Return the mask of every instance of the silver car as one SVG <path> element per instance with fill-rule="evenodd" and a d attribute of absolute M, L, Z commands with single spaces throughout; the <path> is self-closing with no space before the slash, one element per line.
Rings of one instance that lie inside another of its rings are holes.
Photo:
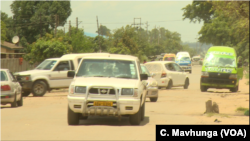
<path fill-rule="evenodd" d="M 143 81 L 147 83 L 148 84 L 145 84 L 147 88 L 147 92 L 146 96 L 148 99 L 149 97 L 151 102 L 156 102 L 158 98 L 158 86 L 157 82 L 153 77 L 156 75 L 154 74 L 150 74 L 150 73 L 147 69 L 144 64 L 141 64 L 141 68 L 142 72 L 143 73 L 148 75 L 148 79 L 147 81 Z"/>
<path fill-rule="evenodd" d="M 1 69 L 1 101 L 1 105 L 11 104 L 11 108 L 12 107 L 22 106 L 23 104 L 22 92 L 22 88 L 20 84 L 19 83 L 8 69 Z"/>

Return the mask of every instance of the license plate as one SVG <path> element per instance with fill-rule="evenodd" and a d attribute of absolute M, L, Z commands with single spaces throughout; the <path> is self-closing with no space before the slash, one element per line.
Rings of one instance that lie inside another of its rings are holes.
<path fill-rule="evenodd" d="M 107 102 L 95 101 L 94 104 L 94 106 L 113 106 L 113 102 Z"/>

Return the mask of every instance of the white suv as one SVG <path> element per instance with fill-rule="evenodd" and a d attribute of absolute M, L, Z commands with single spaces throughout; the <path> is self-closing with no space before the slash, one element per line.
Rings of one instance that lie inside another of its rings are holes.
<path fill-rule="evenodd" d="M 108 54 L 110 55 L 97 56 L 96 55 L 83 57 L 76 71 L 68 71 L 68 77 L 74 77 L 71 83 L 69 88 L 68 101 L 68 125 L 75 125 L 79 124 L 79 119 L 86 119 L 92 115 L 97 115 L 116 116 L 120 118 L 123 116 L 130 116 L 130 123 L 133 125 L 139 125 L 144 118 L 145 112 L 145 106 L 146 90 L 142 80 L 148 80 L 148 75 L 142 73 L 139 60 L 137 57 L 126 55 Z"/>

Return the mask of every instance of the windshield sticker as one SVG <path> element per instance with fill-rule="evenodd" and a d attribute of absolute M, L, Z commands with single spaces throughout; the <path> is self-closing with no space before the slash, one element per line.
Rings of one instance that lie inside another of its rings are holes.
<path fill-rule="evenodd" d="M 234 54 L 232 53 L 225 52 L 215 51 L 211 51 L 207 53 L 211 54 L 215 54 L 224 55 L 228 55 L 232 56 Z"/>
<path fill-rule="evenodd" d="M 213 67 L 204 68 L 207 70 L 205 71 L 212 71 L 221 72 L 230 73 L 234 70 L 233 69 L 221 68 Z"/>

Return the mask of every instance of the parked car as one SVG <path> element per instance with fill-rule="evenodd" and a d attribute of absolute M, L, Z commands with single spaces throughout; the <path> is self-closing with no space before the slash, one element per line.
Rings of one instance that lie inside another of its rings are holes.
<path fill-rule="evenodd" d="M 156 61 L 152 62 L 149 62 L 143 65 L 145 65 L 146 66 L 150 73 L 155 73 L 154 79 L 156 79 L 157 80 L 158 88 L 167 87 L 165 88 L 170 89 L 173 87 L 183 86 L 185 88 L 183 89 L 188 89 L 189 83 L 189 78 L 186 72 L 176 63 L 172 61 Z"/>
<path fill-rule="evenodd" d="M 150 73 L 147 69 L 144 64 L 141 64 L 141 69 L 143 74 L 147 74 L 148 76 L 148 80 L 143 82 L 146 82 L 146 86 L 147 92 L 146 96 L 148 99 L 149 97 L 151 102 L 156 102 L 158 98 L 158 90 L 157 81 L 153 78 L 155 75 L 154 73 L 150 74 Z"/>
<path fill-rule="evenodd" d="M 77 68 L 78 64 L 83 56 L 91 55 L 93 54 L 98 55 L 109 54 L 107 53 L 77 53 L 75 54 L 66 54 L 59 58 L 50 58 L 45 60 L 41 63 L 34 69 L 32 70 L 15 73 L 15 75 L 22 86 L 23 90 L 23 96 L 27 96 L 31 93 L 35 96 L 42 96 L 48 91 L 50 91 L 54 89 L 64 88 L 68 88 L 70 83 L 71 83 L 72 79 L 67 77 L 67 72 L 70 70 L 74 70 Z"/>
<path fill-rule="evenodd" d="M 192 64 L 190 54 L 187 52 L 179 52 L 176 54 L 176 58 L 175 61 L 183 70 L 188 71 L 191 75 L 192 71 L 192 66 L 191 66 Z"/>
<path fill-rule="evenodd" d="M 11 107 L 23 106 L 23 104 L 22 89 L 21 85 L 19 83 L 8 69 L 1 69 L 1 101 L 1 105 L 11 104 Z"/>
<path fill-rule="evenodd" d="M 83 57 L 76 71 L 68 71 L 68 77 L 74 78 L 70 85 L 68 97 L 68 125 L 75 125 L 79 124 L 79 119 L 86 119 L 90 116 L 98 115 L 115 116 L 121 119 L 121 116 L 129 116 L 130 124 L 134 125 L 138 125 L 144 120 L 145 112 L 145 107 L 146 91 L 144 83 L 143 85 L 143 80 L 147 80 L 148 76 L 146 74 L 142 74 L 139 60 L 137 57 L 126 55 L 109 54 L 107 55 L 99 56 L 95 55 Z"/>

